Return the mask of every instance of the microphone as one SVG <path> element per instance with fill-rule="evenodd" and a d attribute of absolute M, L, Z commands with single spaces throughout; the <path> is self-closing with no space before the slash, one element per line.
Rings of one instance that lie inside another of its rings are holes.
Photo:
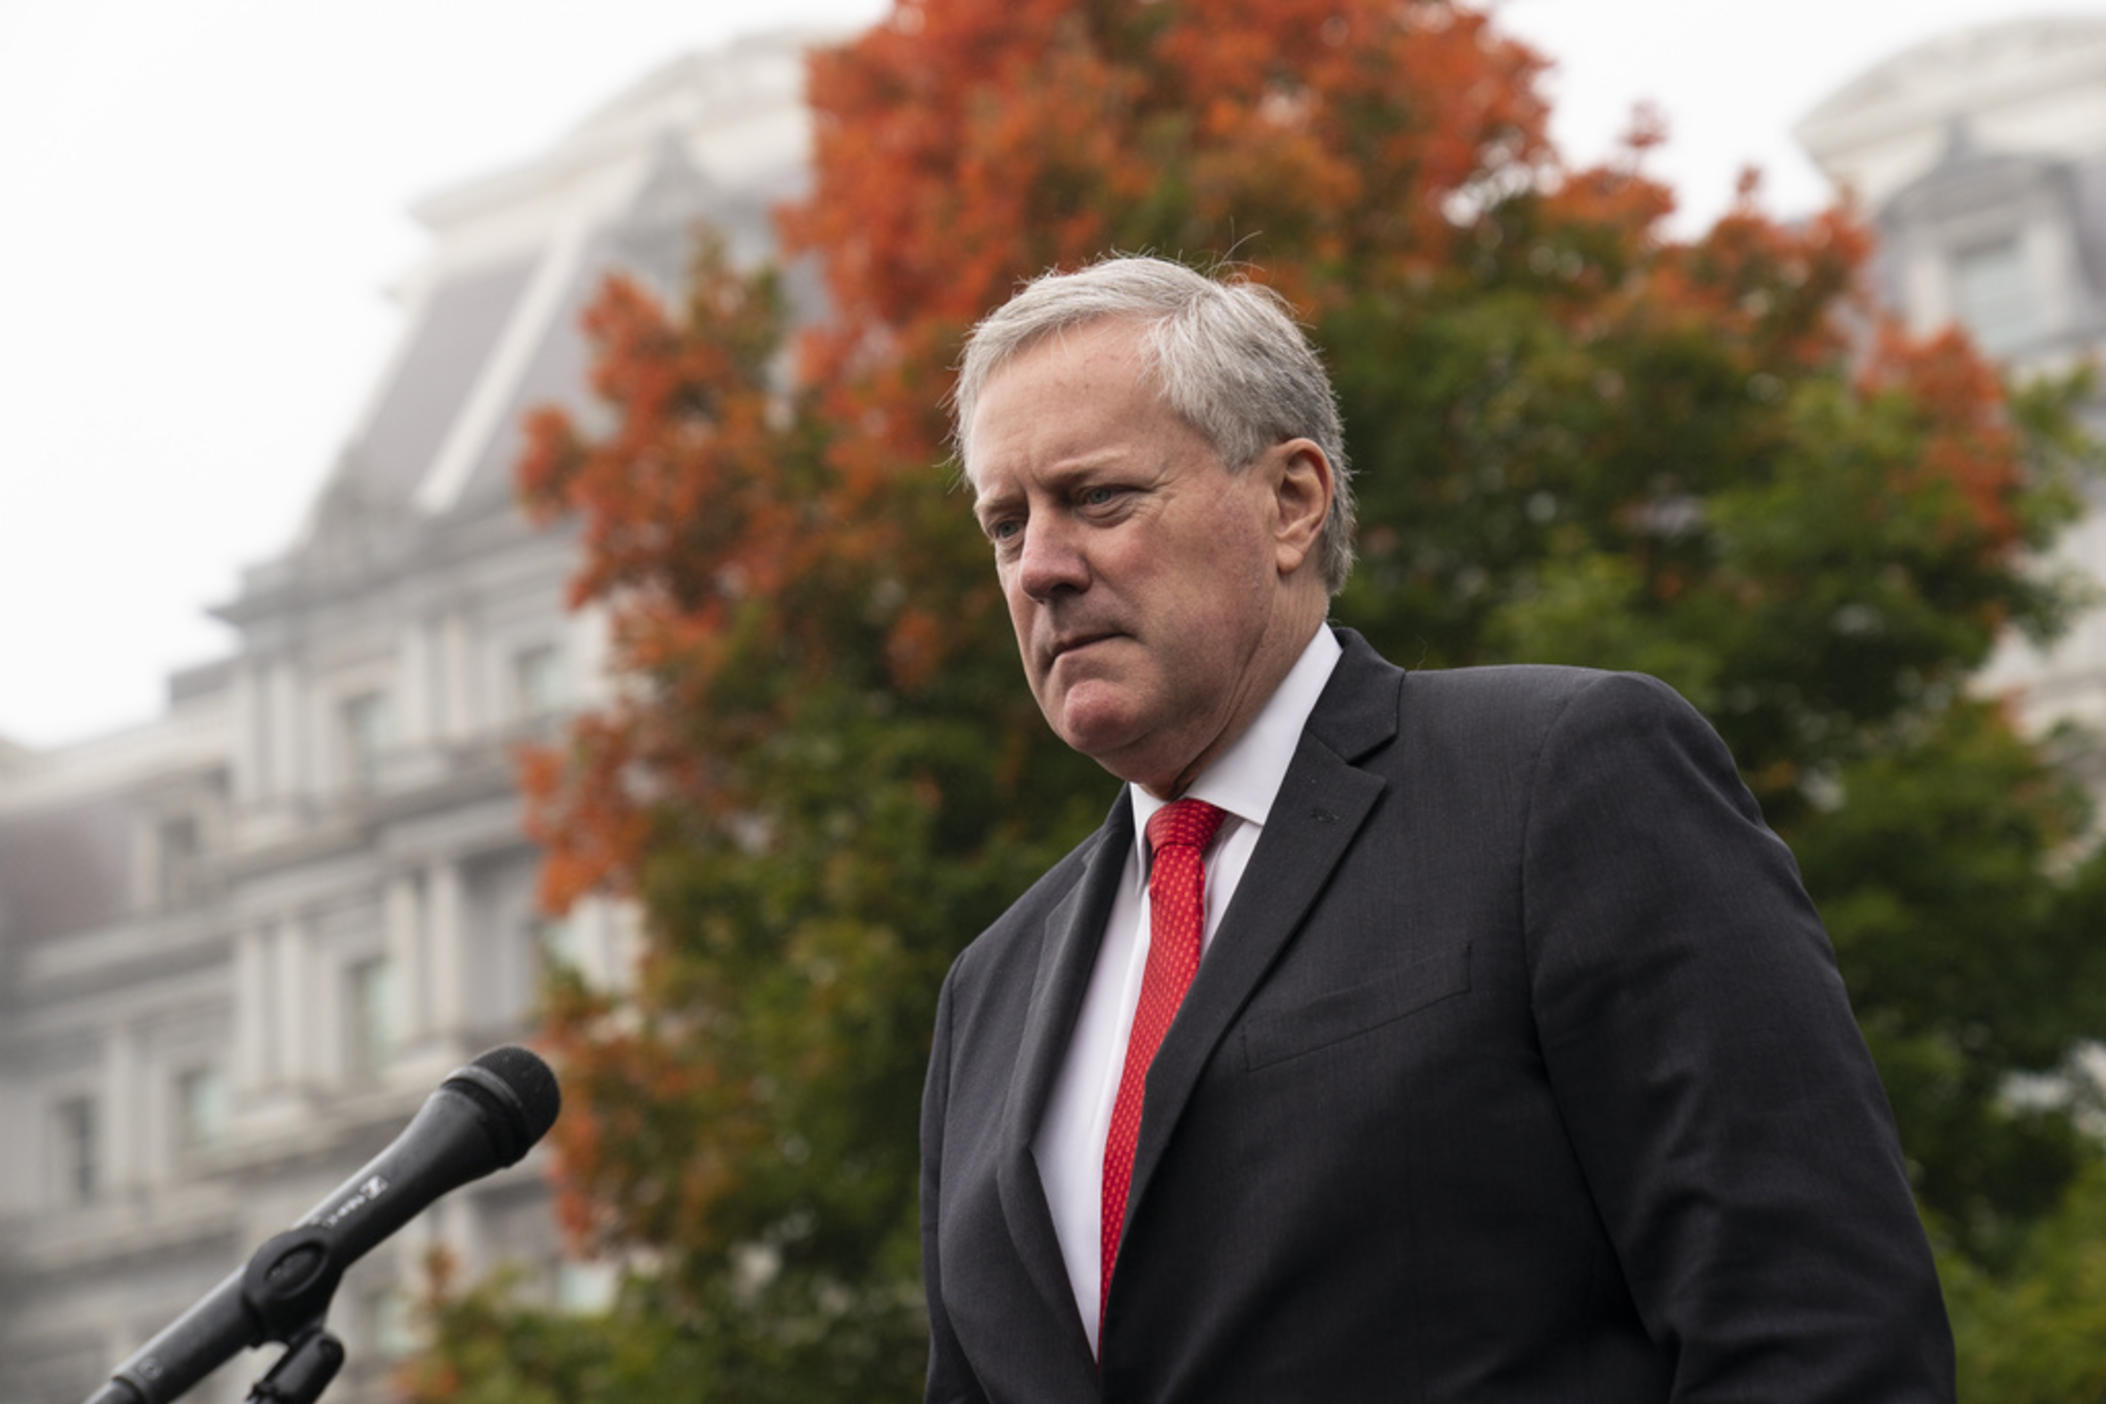
<path fill-rule="evenodd" d="M 537 1055 L 517 1045 L 492 1049 L 447 1077 L 397 1138 L 286 1232 L 267 1241 L 244 1268 L 228 1277 L 126 1361 L 88 1404 L 168 1404 L 241 1350 L 288 1338 L 323 1315 L 343 1270 L 449 1190 L 518 1161 L 549 1130 L 561 1106 L 556 1076 Z"/>

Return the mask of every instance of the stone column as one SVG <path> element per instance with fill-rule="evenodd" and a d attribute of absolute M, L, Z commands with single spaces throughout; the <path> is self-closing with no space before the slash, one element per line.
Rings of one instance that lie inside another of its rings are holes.
<path fill-rule="evenodd" d="M 387 882 L 384 913 L 386 946 L 396 1007 L 396 1032 L 399 1042 L 406 1046 L 421 1040 L 428 1028 L 424 952 L 424 916 L 415 874 L 405 872 L 392 875 Z"/>
<path fill-rule="evenodd" d="M 279 1076 L 285 1085 L 297 1091 L 311 1086 L 321 1050 L 316 1044 L 312 1001 L 320 996 L 308 923 L 303 916 L 291 915 L 281 920 L 276 927 L 275 1040 Z"/>
<path fill-rule="evenodd" d="M 163 1058 L 155 1057 L 142 1049 L 135 1078 L 134 1124 L 137 1128 L 135 1144 L 136 1183 L 151 1191 L 159 1191 L 173 1180 L 181 1110 L 175 1078 L 176 1069 Z"/>
<path fill-rule="evenodd" d="M 439 731 L 435 717 L 434 652 L 429 625 L 421 618 L 414 618 L 403 627 L 399 641 L 400 677 L 400 714 L 397 740 L 406 745 L 420 746 L 429 742 Z"/>
<path fill-rule="evenodd" d="M 473 735 L 476 729 L 470 631 L 466 617 L 458 608 L 448 611 L 440 622 L 439 649 L 442 732 L 448 739 L 460 740 Z"/>
<path fill-rule="evenodd" d="M 267 675 L 267 701 L 270 725 L 272 791 L 279 797 L 290 798 L 307 793 L 311 787 L 303 753 L 306 730 L 302 713 L 299 680 L 290 661 L 278 660 L 270 664 Z"/>
<path fill-rule="evenodd" d="M 104 1165 L 103 1181 L 113 1193 L 125 1193 L 140 1184 L 144 1147 L 142 1143 L 143 1069 L 137 1030 L 121 1023 L 109 1031 L 105 1043 L 103 1084 L 98 1128 Z"/>
<path fill-rule="evenodd" d="M 433 861 L 426 869 L 425 944 L 430 956 L 428 1009 L 431 1031 L 442 1036 L 456 1036 L 464 1033 L 470 1021 L 467 1000 L 468 960 L 468 934 L 460 864 L 454 859 Z"/>
<path fill-rule="evenodd" d="M 252 921 L 243 925 L 235 935 L 234 959 L 232 1089 L 238 1099 L 252 1096 L 271 1085 L 275 1074 L 271 1013 L 270 947 L 265 930 Z"/>
<path fill-rule="evenodd" d="M 232 694 L 232 719 L 233 737 L 232 770 L 233 797 L 237 808 L 266 798 L 270 788 L 267 768 L 269 733 L 267 711 L 256 662 L 244 658 L 235 671 Z"/>
<path fill-rule="evenodd" d="M 160 835 L 157 815 L 150 810 L 134 816 L 130 826 L 132 838 L 128 876 L 130 901 L 127 909 L 134 911 L 150 911 L 160 907 L 161 875 Z"/>

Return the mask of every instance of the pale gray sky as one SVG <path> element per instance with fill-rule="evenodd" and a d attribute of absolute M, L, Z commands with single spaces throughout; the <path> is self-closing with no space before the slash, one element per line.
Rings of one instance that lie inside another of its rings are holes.
<path fill-rule="evenodd" d="M 308 0 L 0 0 L 0 584 L 0 737 L 43 747 L 150 718 L 169 669 L 226 653 L 231 639 L 202 609 L 231 595 L 239 567 L 280 549 L 333 456 L 397 329 L 382 289 L 419 251 L 405 206 L 423 193 L 534 154 L 606 97 L 677 52 L 763 25 L 867 22 L 885 0 L 602 0 L 589 6 L 534 0 Z M 1742 163 L 1766 168 L 1773 209 L 1799 214 L 1827 198 L 1787 129 L 1814 102 L 1889 52 L 1941 31 L 2012 17 L 2005 0 L 1505 0 L 1503 21 L 1556 59 L 1557 136 L 1575 156 L 1601 155 L 1641 98 L 1664 110 L 1673 136 L 1653 166 L 1682 192 L 1686 229 L 1717 214 Z M 2106 14 L 2106 0 L 2067 0 L 2042 11 Z"/>

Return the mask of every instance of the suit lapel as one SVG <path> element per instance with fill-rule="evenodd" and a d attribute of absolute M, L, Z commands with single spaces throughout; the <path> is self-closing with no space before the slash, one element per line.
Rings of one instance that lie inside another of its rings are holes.
<path fill-rule="evenodd" d="M 1077 1364 L 1086 1368 L 1093 1386 L 1096 1366 L 1074 1300 L 1033 1152 L 1033 1142 L 1064 1060 L 1132 839 L 1131 806 L 1123 786 L 1108 818 L 1097 834 L 1080 880 L 1047 916 L 1038 968 L 1003 1112 L 997 1172 L 998 1188 L 1004 1215 L 1025 1269 L 1073 1346 Z"/>
<path fill-rule="evenodd" d="M 1402 672 L 1381 659 L 1355 632 L 1338 630 L 1344 652 L 1303 733 L 1245 873 L 1189 991 L 1150 1068 L 1127 1217 L 1129 1228 L 1179 1117 L 1212 1053 L 1290 939 L 1370 814 L 1387 782 L 1351 763 L 1396 735 Z"/>

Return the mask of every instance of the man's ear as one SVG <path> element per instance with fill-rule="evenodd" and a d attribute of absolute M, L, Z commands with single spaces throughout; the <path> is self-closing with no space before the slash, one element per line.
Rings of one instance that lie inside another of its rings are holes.
<path fill-rule="evenodd" d="M 1274 446 L 1264 457 L 1275 505 L 1274 531 L 1276 567 L 1282 577 L 1294 574 L 1315 550 L 1335 492 L 1332 468 L 1322 448 L 1306 438 L 1295 438 Z"/>

